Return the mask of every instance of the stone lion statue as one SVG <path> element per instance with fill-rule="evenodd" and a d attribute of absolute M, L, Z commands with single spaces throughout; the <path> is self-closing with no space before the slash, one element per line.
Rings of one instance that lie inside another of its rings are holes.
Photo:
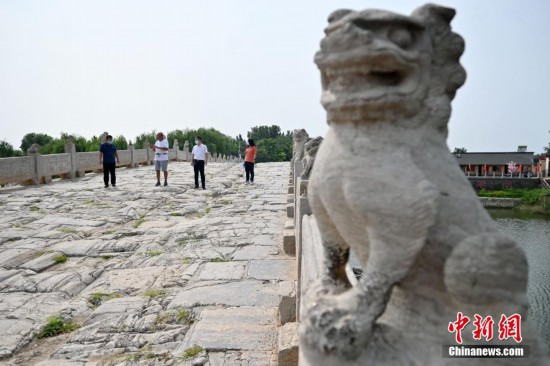
<path fill-rule="evenodd" d="M 309 179 L 310 174 L 314 164 L 315 159 L 318 149 L 324 139 L 320 136 L 315 138 L 309 139 L 304 145 L 304 151 L 302 161 L 302 167 L 303 165 L 301 176 L 302 179 L 305 180 Z"/>
<path fill-rule="evenodd" d="M 305 129 L 295 129 L 293 132 L 293 156 L 292 160 L 295 161 L 300 160 L 303 158 L 304 150 L 304 145 L 307 141 L 309 138 L 309 136 Z"/>
<path fill-rule="evenodd" d="M 308 188 L 309 200 L 320 231 L 326 259 L 324 276 L 308 292 L 301 321 L 301 350 L 309 365 L 389 365 L 496 364 L 494 359 L 460 359 L 442 358 L 442 345 L 456 345 L 456 334 L 449 330 L 459 311 L 473 320 L 475 314 L 494 317 L 495 335 L 491 341 L 472 339 L 472 322 L 461 331 L 464 344 L 518 344 L 512 339 L 499 340 L 497 323 L 502 315 L 521 314 L 522 344 L 530 345 L 531 357 L 522 359 L 498 359 L 498 364 L 542 364 L 546 362 L 534 327 L 527 316 L 527 262 L 524 253 L 514 242 L 500 234 L 491 218 L 483 208 L 446 144 L 447 125 L 451 112 L 451 101 L 467 75 L 458 61 L 464 50 L 464 40 L 451 30 L 450 23 L 456 12 L 452 9 L 429 4 L 416 9 L 410 17 L 380 10 L 351 11 L 341 10 L 332 13 L 315 61 L 321 73 L 323 93 L 321 101 L 327 112 L 329 130 L 317 153 Z M 359 259 L 365 274 L 352 287 L 344 271 L 351 249 Z"/>

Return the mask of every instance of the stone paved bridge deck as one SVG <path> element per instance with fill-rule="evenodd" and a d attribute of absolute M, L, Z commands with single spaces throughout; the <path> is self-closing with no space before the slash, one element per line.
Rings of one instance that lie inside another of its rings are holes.
<path fill-rule="evenodd" d="M 192 167 L 187 163 L 170 163 L 169 187 L 154 187 L 155 179 L 152 167 L 117 170 L 118 188 L 104 189 L 101 175 L 88 175 L 83 178 L 21 189 L 0 191 L 0 355 L 3 365 L 119 365 L 127 364 L 268 365 L 276 363 L 277 329 L 279 323 L 277 308 L 281 296 L 290 291 L 295 277 L 294 259 L 285 255 L 282 249 L 282 236 L 285 217 L 289 163 L 258 164 L 256 185 L 244 185 L 241 167 L 235 164 L 209 164 L 207 168 L 207 191 L 192 189 Z M 74 332 L 37 340 L 37 333 L 46 323 L 46 318 L 58 314 L 82 325 Z M 194 345 L 206 350 L 193 357 L 182 356 Z"/>

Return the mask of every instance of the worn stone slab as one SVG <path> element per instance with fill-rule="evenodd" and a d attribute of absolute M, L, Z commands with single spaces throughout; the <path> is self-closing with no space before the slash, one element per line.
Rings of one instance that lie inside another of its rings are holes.
<path fill-rule="evenodd" d="M 3 251 L 0 257 L 0 266 L 8 269 L 15 268 L 22 264 L 34 259 L 35 255 L 35 251 L 30 249 L 8 249 Z"/>
<path fill-rule="evenodd" d="M 276 307 L 279 301 L 276 284 L 264 283 L 260 281 L 246 280 L 245 281 L 221 283 L 205 283 L 200 286 L 184 290 L 178 293 L 170 304 L 170 308 L 181 306 L 185 307 L 213 305 L 240 306 L 253 306 Z"/>
<path fill-rule="evenodd" d="M 41 272 L 46 269 L 56 264 L 55 259 L 63 255 L 63 252 L 53 252 L 47 253 L 36 258 L 28 262 L 21 265 L 20 268 L 32 270 L 36 272 Z"/>
<path fill-rule="evenodd" d="M 142 268 L 120 269 L 106 271 L 98 280 L 97 280 L 83 292 L 83 296 L 87 296 L 95 292 L 109 293 L 117 293 L 130 294 L 150 288 L 166 269 L 162 267 L 144 267 Z"/>
<path fill-rule="evenodd" d="M 57 359 L 53 360 L 48 360 L 37 363 L 35 366 L 85 366 L 85 362 L 72 361 L 60 359 Z"/>
<path fill-rule="evenodd" d="M 203 268 L 198 278 L 201 280 L 235 280 L 243 278 L 245 272 L 245 268 L 246 264 L 242 262 L 221 262 L 219 263 L 206 263 Z"/>
<path fill-rule="evenodd" d="M 2 330 L 0 333 L 0 359 L 11 355 L 24 344 L 29 342 L 32 338 L 36 330 L 37 325 L 32 321 L 24 319 L 0 319 L 0 329 Z"/>
<path fill-rule="evenodd" d="M 29 273 L 20 272 L 19 274 L 8 279 L 0 284 L 0 292 L 19 292 L 38 293 L 61 292 L 65 293 L 71 296 L 77 294 L 85 288 L 97 278 L 102 273 L 103 269 L 88 268 L 78 268 L 74 271 L 65 271 L 61 270 L 55 271 L 49 271 L 37 274 L 32 271 L 28 271 Z"/>
<path fill-rule="evenodd" d="M 193 326 L 184 339 L 183 346 L 175 352 L 177 353 L 182 352 L 187 348 L 193 345 L 200 345 L 207 350 L 229 350 L 233 349 L 246 350 L 273 350 L 276 344 L 277 333 L 275 309 L 271 308 L 245 307 L 238 308 L 216 309 L 206 309 L 201 312 L 201 320 Z"/>
<path fill-rule="evenodd" d="M 286 208 L 287 212 L 287 217 L 292 218 L 294 217 L 294 212 L 295 208 L 294 204 L 287 204 Z"/>
<path fill-rule="evenodd" d="M 146 229 L 165 228 L 169 228 L 175 225 L 178 222 L 172 221 L 146 221 L 140 225 L 140 229 Z"/>
<path fill-rule="evenodd" d="M 257 245 L 265 245 L 267 246 L 272 245 L 276 245 L 278 244 L 276 240 L 270 235 L 260 235 L 256 236 L 251 239 L 251 243 Z"/>
<path fill-rule="evenodd" d="M 70 226 L 83 226 L 98 227 L 104 225 L 106 221 L 80 219 L 69 217 L 48 215 L 48 216 L 34 222 L 34 224 L 47 225 Z"/>
<path fill-rule="evenodd" d="M 250 278 L 262 280 L 296 280 L 296 260 L 291 260 L 277 259 L 275 260 L 252 260 L 247 273 L 247 277 Z"/>
<path fill-rule="evenodd" d="M 31 341 L 45 321 L 46 318 L 61 311 L 66 306 L 65 302 L 68 296 L 61 293 L 38 294 L 24 293 L 0 293 L 0 336 L 0 359 L 11 355 L 16 351 Z"/>
<path fill-rule="evenodd" d="M 233 256 L 233 260 L 242 260 L 259 259 L 263 259 L 275 256 L 279 254 L 279 250 L 274 246 L 250 245 L 241 248 L 237 250 Z"/>
<path fill-rule="evenodd" d="M 285 229 L 283 233 L 283 248 L 285 253 L 291 255 L 295 255 L 296 253 L 296 238 L 294 229 Z"/>
<path fill-rule="evenodd" d="M 278 366 L 298 366 L 298 352 L 299 344 L 298 327 L 298 323 L 293 322 L 291 323 L 287 323 L 279 328 L 278 345 Z"/>
<path fill-rule="evenodd" d="M 91 251 L 94 246 L 101 242 L 98 240 L 93 239 L 91 240 L 75 240 L 63 242 L 55 245 L 50 250 L 59 251 L 69 256 L 84 256 L 90 251 Z"/>
<path fill-rule="evenodd" d="M 278 285 L 278 291 L 280 300 L 278 306 L 278 313 L 281 324 L 285 324 L 289 322 L 295 322 L 297 317 L 296 310 L 297 305 L 296 302 L 296 294 L 297 294 L 295 281 L 281 281 Z"/>
<path fill-rule="evenodd" d="M 99 321 L 103 321 L 107 318 L 123 314 L 127 315 L 133 313 L 139 313 L 144 307 L 148 300 L 146 297 L 140 296 L 133 297 L 125 297 L 113 299 L 100 305 L 86 321 L 85 324 L 90 324 Z"/>

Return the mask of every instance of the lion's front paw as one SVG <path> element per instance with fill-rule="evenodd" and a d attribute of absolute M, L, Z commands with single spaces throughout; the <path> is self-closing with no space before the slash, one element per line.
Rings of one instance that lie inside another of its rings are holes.
<path fill-rule="evenodd" d="M 321 290 L 314 286 L 308 291 L 312 295 L 308 302 L 307 308 L 302 321 L 302 335 L 306 344 L 311 347 L 326 353 L 331 353 L 349 359 L 356 359 L 364 349 L 372 331 L 372 322 L 364 322 L 365 314 L 364 309 L 360 309 L 359 302 L 352 290 L 338 295 L 331 291 Z"/>

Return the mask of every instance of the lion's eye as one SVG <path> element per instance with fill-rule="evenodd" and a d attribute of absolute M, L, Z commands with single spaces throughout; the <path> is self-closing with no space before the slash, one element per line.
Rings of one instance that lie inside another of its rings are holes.
<path fill-rule="evenodd" d="M 412 45 L 413 41 L 413 37 L 411 33 L 406 29 L 401 28 L 397 28 L 395 29 L 391 29 L 388 36 L 390 41 L 391 41 L 395 44 L 401 48 L 406 49 L 410 47 Z"/>

